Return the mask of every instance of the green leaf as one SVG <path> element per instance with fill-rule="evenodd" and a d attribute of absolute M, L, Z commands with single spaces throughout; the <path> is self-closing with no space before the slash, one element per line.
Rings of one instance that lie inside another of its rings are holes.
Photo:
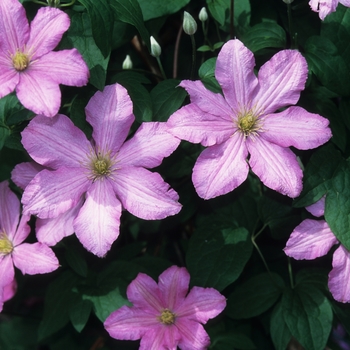
<path fill-rule="evenodd" d="M 218 93 L 222 91 L 220 86 L 215 77 L 215 75 L 216 57 L 209 59 L 203 63 L 199 69 L 198 74 L 201 80 L 206 87 L 213 92 Z"/>
<path fill-rule="evenodd" d="M 104 57 L 92 36 L 92 24 L 87 14 L 85 13 L 75 13 L 71 19 L 71 25 L 67 33 L 67 37 L 71 42 L 73 46 L 79 50 L 90 70 L 90 77 L 89 82 L 99 90 L 103 90 L 105 84 L 107 67 L 109 60 L 109 53 Z"/>
<path fill-rule="evenodd" d="M 180 82 L 174 79 L 168 79 L 156 85 L 156 86 L 151 92 L 151 98 L 153 102 L 153 120 L 158 121 L 167 121 L 170 115 L 180 108 L 184 100 L 187 95 L 186 91 L 182 88 L 178 86 Z"/>
<path fill-rule="evenodd" d="M 87 300 L 80 300 L 72 306 L 69 316 L 72 323 L 77 332 L 81 332 L 85 326 L 89 318 L 91 312 L 92 306 L 92 305 L 91 301 Z"/>
<path fill-rule="evenodd" d="M 285 350 L 288 344 L 292 337 L 292 335 L 285 321 L 283 315 L 283 311 L 282 304 L 280 301 L 274 308 L 271 315 L 270 326 L 270 331 L 272 340 L 275 346 L 276 350 Z"/>
<path fill-rule="evenodd" d="M 332 320 L 333 316 L 331 306 L 327 298 L 317 289 L 309 285 L 299 285 L 294 290 L 286 289 L 282 297 L 281 305 L 283 317 L 291 333 L 300 343 L 303 347 L 309 350 L 319 350 L 325 348 L 332 326 Z"/>
<path fill-rule="evenodd" d="M 151 19 L 160 17 L 172 14 L 178 11 L 190 2 L 190 0 L 178 0 L 174 1 L 154 0 L 138 0 L 140 6 L 143 14 L 144 21 L 147 21 Z"/>
<path fill-rule="evenodd" d="M 0 126 L 0 150 L 2 149 L 5 144 L 5 140 L 6 141 L 8 136 L 10 136 L 10 130 L 7 128 Z"/>
<path fill-rule="evenodd" d="M 71 268 L 78 274 L 83 277 L 86 277 L 88 272 L 88 267 L 81 250 L 76 246 L 72 245 L 68 245 L 66 246 L 65 257 L 66 259 Z"/>
<path fill-rule="evenodd" d="M 205 229 L 198 229 L 190 240 L 186 258 L 188 269 L 191 275 L 191 284 L 206 287 L 212 287 L 220 291 L 233 282 L 238 278 L 250 257 L 252 250 L 252 244 L 250 239 L 248 230 L 244 228 L 232 228 L 220 229 L 213 227 Z"/>
<path fill-rule="evenodd" d="M 253 277 L 239 285 L 229 297 L 226 311 L 229 316 L 235 319 L 250 318 L 261 314 L 270 308 L 277 300 L 281 295 L 284 284 L 283 279 L 276 273 L 263 273 Z"/>
<path fill-rule="evenodd" d="M 114 18 L 110 7 L 107 1 L 103 0 L 79 0 L 86 8 L 90 18 L 92 26 L 92 33 L 94 40 L 101 51 L 104 57 L 108 57 L 110 53 L 111 49 L 111 40 L 113 25 Z M 84 34 L 84 31 L 80 32 Z"/>
<path fill-rule="evenodd" d="M 274 22 L 263 22 L 255 25 L 246 32 L 243 37 L 242 40 L 249 49 L 253 52 L 266 48 L 286 48 L 286 34 L 283 28 Z"/>
<path fill-rule="evenodd" d="M 204 52 L 211 51 L 211 47 L 207 45 L 203 45 L 199 47 L 198 46 L 197 51 L 202 52 Z"/>
<path fill-rule="evenodd" d="M 109 0 L 110 5 L 114 12 L 117 20 L 126 23 L 130 24 L 136 27 L 140 34 L 142 39 L 146 44 L 150 51 L 150 36 L 144 24 L 144 20 L 140 6 L 137 0 Z"/>

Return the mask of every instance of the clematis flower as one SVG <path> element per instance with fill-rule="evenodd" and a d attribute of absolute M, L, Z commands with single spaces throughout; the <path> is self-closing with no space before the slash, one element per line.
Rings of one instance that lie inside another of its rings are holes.
<path fill-rule="evenodd" d="M 200 323 L 204 324 L 210 319 L 215 317 L 222 312 L 226 305 L 225 297 L 216 290 L 212 288 L 193 287 L 188 294 L 190 275 L 186 269 L 173 266 L 162 273 L 159 277 L 158 284 L 146 274 L 140 273 L 127 288 L 127 296 L 133 307 L 125 306 L 113 312 L 103 324 L 111 337 L 122 340 L 134 340 L 141 339 L 140 350 L 156 350 L 167 349 L 176 350 L 178 345 L 180 349 L 205 350 L 210 344 L 210 338 Z"/>
<path fill-rule="evenodd" d="M 3 307 L 3 303 L 13 298 L 17 290 L 17 283 L 15 279 L 16 278 L 14 278 L 11 283 L 3 287 L 2 291 L 0 291 L 0 312 L 2 311 Z"/>
<path fill-rule="evenodd" d="M 159 166 L 164 157 L 169 156 L 178 146 L 179 140 L 168 133 L 166 124 L 157 122 L 143 123 L 131 139 L 124 142 L 135 118 L 132 112 L 132 103 L 126 89 L 118 84 L 106 86 L 103 92 L 97 92 L 91 99 L 86 108 L 87 121 L 93 126 L 93 141 L 88 141 L 84 133 L 74 125 L 68 117 L 60 114 L 50 119 L 38 115 L 33 119 L 22 133 L 22 143 L 32 158 L 41 165 L 50 168 L 40 171 L 28 185 L 23 194 L 24 213 L 37 215 L 40 219 L 51 219 L 69 211 L 77 237 L 88 250 L 99 256 L 104 256 L 118 236 L 122 206 L 137 217 L 148 220 L 162 219 L 168 216 L 177 214 L 181 209 L 177 193 L 166 184 L 158 173 L 153 173 L 146 169 Z"/>
<path fill-rule="evenodd" d="M 324 20 L 326 16 L 333 12 L 335 12 L 337 7 L 339 3 L 347 7 L 350 7 L 350 0 L 309 0 L 309 4 L 311 8 L 314 12 L 318 12 L 321 20 Z"/>
<path fill-rule="evenodd" d="M 18 0 L 0 0 L 0 7 L 0 90 L 0 98 L 5 96 L 15 90 L 18 98 L 23 105 L 36 113 L 51 117 L 58 113 L 61 101 L 61 95 L 59 84 L 74 86 L 82 86 L 88 83 L 89 71 L 79 52 L 75 49 L 58 51 L 52 51 L 59 43 L 65 31 L 69 28 L 70 20 L 67 14 L 58 9 L 49 7 L 39 9 L 30 26 L 26 17 L 25 10 Z"/>
<path fill-rule="evenodd" d="M 329 226 L 325 220 L 317 220 L 307 219 L 295 228 L 286 244 L 284 251 L 287 255 L 301 261 L 303 259 L 310 260 L 326 255 L 332 246 L 339 243 Z M 328 285 L 329 289 L 335 300 L 345 303 L 350 301 L 350 283 L 349 279 L 350 267 L 350 252 L 341 244 L 335 251 L 333 255 L 332 269 L 329 274 Z M 316 216 L 324 216 L 325 200 L 324 198 L 311 206 L 306 208 L 309 212 Z"/>
<path fill-rule="evenodd" d="M 184 80 L 180 84 L 190 95 L 191 103 L 176 111 L 168 120 L 169 132 L 181 139 L 208 147 L 200 155 L 193 168 L 192 181 L 199 196 L 208 199 L 228 193 L 240 185 L 247 177 L 249 169 L 248 163 L 253 171 L 267 187 L 294 198 L 300 194 L 302 187 L 302 172 L 295 155 L 288 147 L 293 146 L 302 150 L 318 147 L 330 139 L 331 135 L 328 120 L 316 114 L 310 113 L 300 107 L 293 106 L 275 114 L 280 109 L 296 103 L 304 87 L 307 76 L 307 63 L 301 54 L 294 50 L 284 50 L 277 53 L 261 67 L 257 78 L 254 73 L 255 60 L 252 53 L 238 39 L 227 42 L 222 48 L 217 59 L 215 74 L 217 80 L 222 87 L 223 95 L 207 90 L 201 81 Z M 247 163 L 248 153 L 250 157 Z"/>
<path fill-rule="evenodd" d="M 31 275 L 51 272 L 55 270 L 59 267 L 59 263 L 53 251 L 47 245 L 38 242 L 31 244 L 23 242 L 30 233 L 30 228 L 27 223 L 29 216 L 23 214 L 20 219 L 20 202 L 13 192 L 9 189 L 7 181 L 0 182 L 0 295 L 0 306 L 11 294 L 8 289 L 14 283 L 14 266 L 18 268 L 22 273 Z"/>

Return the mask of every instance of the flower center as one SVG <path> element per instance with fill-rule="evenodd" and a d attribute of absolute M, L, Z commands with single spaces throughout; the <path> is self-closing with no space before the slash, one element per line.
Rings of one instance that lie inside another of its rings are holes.
<path fill-rule="evenodd" d="M 94 181 L 97 179 L 105 177 L 109 177 L 112 173 L 112 166 L 114 165 L 114 161 L 113 160 L 107 152 L 107 154 L 103 154 L 99 151 L 96 156 L 95 154 L 91 159 L 90 167 L 91 171 L 92 178 Z"/>
<path fill-rule="evenodd" d="M 0 235 L 0 255 L 5 255 L 9 254 L 13 251 L 13 247 L 12 243 L 8 238 L 5 232 L 1 232 Z"/>
<path fill-rule="evenodd" d="M 176 316 L 175 314 L 168 309 L 164 309 L 159 317 L 160 322 L 166 325 L 169 325 L 174 324 Z"/>
<path fill-rule="evenodd" d="M 244 110 L 239 112 L 237 118 L 237 127 L 241 132 L 244 136 L 248 137 L 251 134 L 257 134 L 257 133 L 261 128 L 261 126 L 259 122 L 259 114 L 255 113 L 255 111 L 251 109 L 247 110 Z"/>
<path fill-rule="evenodd" d="M 19 72 L 23 71 L 29 66 L 30 60 L 28 55 L 24 53 L 17 50 L 16 54 L 12 56 L 12 63 L 15 70 Z"/>

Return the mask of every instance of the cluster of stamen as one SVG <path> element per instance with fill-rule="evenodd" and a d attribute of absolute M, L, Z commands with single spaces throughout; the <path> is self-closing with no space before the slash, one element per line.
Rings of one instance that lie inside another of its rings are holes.
<path fill-rule="evenodd" d="M 90 176 L 93 180 L 94 181 L 98 179 L 99 179 L 111 176 L 113 170 L 113 166 L 115 162 L 113 158 L 111 158 L 109 153 L 104 154 L 100 152 L 96 152 L 98 153 L 90 157 L 90 162 L 89 167 L 91 171 Z"/>
<path fill-rule="evenodd" d="M 29 55 L 18 50 L 17 51 L 14 55 L 11 56 L 14 69 L 19 72 L 24 71 L 29 66 L 30 60 Z"/>
<path fill-rule="evenodd" d="M 159 321 L 164 324 L 167 325 L 169 325 L 174 324 L 176 317 L 176 315 L 168 309 L 163 309 L 160 316 L 159 317 Z"/>
<path fill-rule="evenodd" d="M 0 256 L 9 254 L 13 251 L 13 247 L 12 243 L 8 238 L 5 232 L 0 232 Z"/>
<path fill-rule="evenodd" d="M 253 135 L 257 135 L 258 131 L 261 130 L 261 125 L 260 120 L 259 118 L 260 114 L 255 112 L 254 109 L 243 109 L 237 113 L 237 127 L 240 132 L 246 137 L 247 137 L 252 134 Z"/>

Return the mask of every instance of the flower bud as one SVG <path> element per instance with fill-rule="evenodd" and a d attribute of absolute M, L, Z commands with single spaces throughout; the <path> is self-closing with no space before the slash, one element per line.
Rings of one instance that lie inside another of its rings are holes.
<path fill-rule="evenodd" d="M 199 13 L 199 19 L 202 23 L 203 22 L 207 21 L 208 17 L 208 15 L 207 11 L 205 7 L 202 7 L 202 8 Z"/>
<path fill-rule="evenodd" d="M 131 59 L 129 55 L 126 55 L 126 57 L 123 62 L 122 64 L 122 68 L 126 70 L 128 69 L 132 69 L 133 68 L 133 64 Z"/>
<path fill-rule="evenodd" d="M 158 57 L 161 55 L 161 48 L 157 41 L 155 40 L 153 36 L 150 37 L 151 49 L 151 55 L 157 58 Z"/>
<path fill-rule="evenodd" d="M 185 11 L 184 10 L 183 28 L 184 32 L 189 35 L 194 35 L 197 30 L 197 24 L 193 17 L 187 12 Z"/>
<path fill-rule="evenodd" d="M 60 0 L 47 0 L 48 6 L 51 7 L 58 8 L 60 4 Z"/>

